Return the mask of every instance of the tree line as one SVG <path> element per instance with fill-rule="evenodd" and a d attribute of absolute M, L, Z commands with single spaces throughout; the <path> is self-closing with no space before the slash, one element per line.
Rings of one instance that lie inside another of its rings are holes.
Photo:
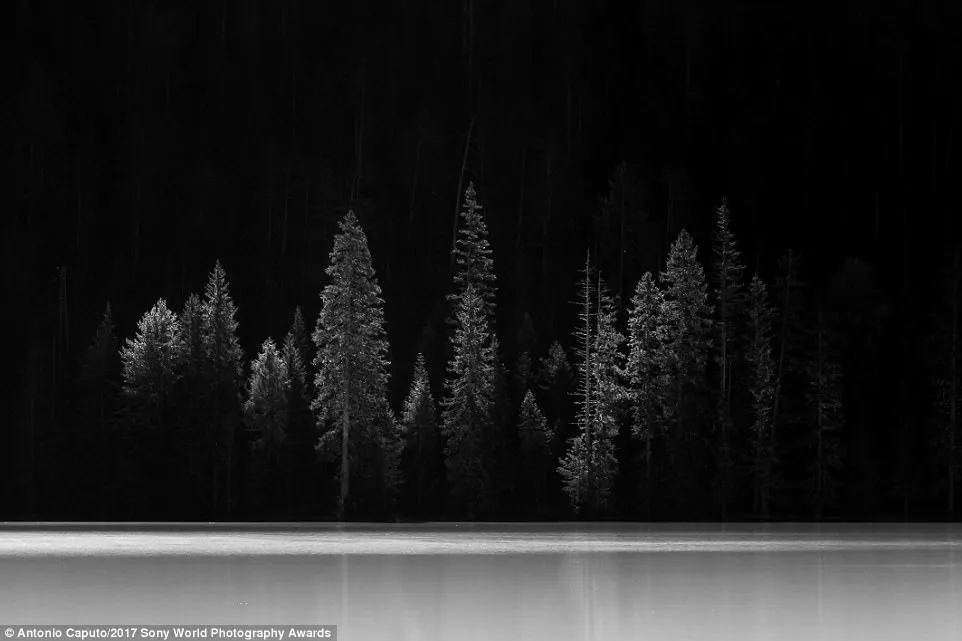
<path fill-rule="evenodd" d="M 854 326 L 845 304 L 806 284 L 797 252 L 787 250 L 771 283 L 747 271 L 724 198 L 716 210 L 710 255 L 700 255 L 693 238 L 681 229 L 657 274 L 646 271 L 624 298 L 612 292 L 589 249 L 576 290 L 577 327 L 566 341 L 554 341 L 544 356 L 532 354 L 529 339 L 509 368 L 496 329 L 498 283 L 483 210 L 473 183 L 468 185 L 460 213 L 447 311 L 444 373 L 432 372 L 424 353 L 416 356 L 404 405 L 396 412 L 387 399 L 391 362 L 382 295 L 362 224 L 351 210 L 343 218 L 329 258 L 319 314 L 311 331 L 298 306 L 283 341 L 267 338 L 249 363 L 237 338 L 237 312 L 223 265 L 215 263 L 202 296 L 192 294 L 177 312 L 161 297 L 139 320 L 134 336 L 119 343 L 109 304 L 93 341 L 83 357 L 75 406 L 76 424 L 94 427 L 66 433 L 64 472 L 71 481 L 72 514 L 84 518 L 165 519 L 472 519 L 637 518 L 641 519 L 830 518 L 841 516 L 840 494 L 860 467 L 852 452 L 845 370 Z M 931 426 L 927 457 L 905 460 L 896 472 L 906 485 L 924 479 L 954 515 L 959 466 L 958 304 L 959 260 L 957 256 L 942 282 L 946 303 L 932 329 Z M 443 396 L 436 398 L 433 376 L 443 379 Z"/>

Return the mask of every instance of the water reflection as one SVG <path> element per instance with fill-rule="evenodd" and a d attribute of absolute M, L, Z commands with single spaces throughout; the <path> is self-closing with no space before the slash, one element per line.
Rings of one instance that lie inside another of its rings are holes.
<path fill-rule="evenodd" d="M 153 555 L 35 554 L 10 552 L 30 547 L 29 538 L 13 542 L 0 532 L 0 623 L 129 624 L 339 624 L 339 638 L 347 640 L 412 639 L 582 639 L 586 640 L 647 639 L 959 639 L 958 536 L 894 531 L 890 537 L 769 531 L 756 534 L 753 546 L 737 545 L 724 552 L 702 552 L 714 535 L 707 532 L 679 533 L 672 548 L 670 532 L 620 532 L 536 533 L 557 550 L 574 541 L 571 552 L 487 554 L 481 548 L 502 549 L 518 532 L 464 532 L 474 553 L 451 553 L 447 534 L 417 533 L 425 545 L 435 539 L 446 553 L 387 554 L 375 534 L 354 540 L 355 553 L 294 554 L 290 551 L 316 547 L 329 533 L 262 534 L 257 555 L 224 554 L 224 540 L 193 542 L 221 552 Z M 748 537 L 742 529 L 719 532 L 727 540 Z M 842 545 L 846 538 L 879 543 L 862 547 Z M 649 547 L 634 545 L 641 537 L 659 544 Z M 596 540 L 602 552 L 584 552 Z M 139 534 L 138 545 L 149 543 L 149 535 Z M 246 539 L 237 547 L 247 550 L 253 543 Z M 803 541 L 794 548 L 785 541 Z"/>

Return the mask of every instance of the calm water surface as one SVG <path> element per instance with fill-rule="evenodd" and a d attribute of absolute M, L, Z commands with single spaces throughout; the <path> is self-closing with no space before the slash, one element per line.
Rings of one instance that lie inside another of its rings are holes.
<path fill-rule="evenodd" d="M 131 526 L 15 525 L 0 525 L 0 624 L 337 624 L 341 641 L 497 639 L 519 640 L 568 639 L 611 641 L 620 639 L 807 640 L 962 639 L 962 528 L 947 526 L 653 526 L 633 524 L 576 525 L 298 526 Z"/>

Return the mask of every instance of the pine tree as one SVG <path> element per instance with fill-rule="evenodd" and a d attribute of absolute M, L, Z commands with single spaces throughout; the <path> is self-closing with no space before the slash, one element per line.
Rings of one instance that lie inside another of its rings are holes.
<path fill-rule="evenodd" d="M 819 303 L 814 331 L 814 351 L 807 366 L 810 383 L 807 399 L 812 416 L 814 429 L 812 440 L 815 452 L 814 461 L 811 468 L 811 488 L 814 494 L 816 519 L 821 519 L 828 508 L 834 506 L 838 490 L 842 460 L 839 433 L 844 423 L 842 404 L 842 381 L 841 368 L 838 361 L 835 333 L 829 325 L 827 315 L 822 303 Z"/>
<path fill-rule="evenodd" d="M 519 355 L 516 363 L 514 376 L 515 390 L 515 396 L 523 399 L 524 395 L 530 390 L 534 382 L 535 374 L 530 353 L 526 351 L 522 351 Z"/>
<path fill-rule="evenodd" d="M 169 427 L 169 398 L 177 383 L 183 349 L 179 322 L 176 314 L 168 308 L 165 300 L 161 299 L 138 321 L 138 331 L 133 339 L 127 339 L 120 353 L 123 373 L 126 419 L 126 463 L 132 476 L 133 496 L 139 497 L 135 509 L 138 513 L 146 506 L 150 506 L 155 517 L 171 507 L 168 503 L 170 486 L 171 453 L 176 444 L 171 442 Z"/>
<path fill-rule="evenodd" d="M 303 342 L 305 338 L 303 318 L 297 307 L 292 325 L 284 340 L 282 356 L 290 382 L 287 401 L 286 454 L 287 485 L 285 489 L 289 514 L 303 517 L 307 515 L 305 511 L 314 505 L 314 479 L 315 447 L 318 435 L 311 413 L 311 384 L 303 358 L 306 353 L 310 359 L 310 348 Z"/>
<path fill-rule="evenodd" d="M 481 301 L 481 326 L 470 331 L 486 336 L 483 368 L 489 377 L 484 383 L 484 389 L 473 392 L 480 398 L 485 397 L 485 428 L 478 436 L 487 440 L 483 445 L 488 467 L 484 482 L 473 482 L 463 488 L 464 493 L 454 502 L 470 511 L 491 508 L 501 484 L 508 485 L 505 473 L 512 468 L 511 454 L 505 438 L 510 405 L 507 387 L 507 378 L 496 333 L 496 278 L 493 267 L 492 252 L 487 239 L 488 232 L 473 183 L 466 189 L 465 202 L 461 215 L 463 222 L 459 230 L 453 257 L 455 265 L 454 292 L 448 298 L 457 311 L 452 323 L 456 332 L 450 344 L 453 352 L 458 352 L 458 333 L 463 329 L 458 325 L 460 316 L 469 306 L 466 298 L 470 289 Z M 449 368 L 448 389 L 457 382 L 458 375 Z M 450 363 L 456 359 L 455 354 L 449 353 Z"/>
<path fill-rule="evenodd" d="M 768 518 L 777 459 L 772 436 L 772 412 L 774 400 L 774 363 L 772 357 L 772 323 L 773 311 L 767 299 L 767 289 L 756 273 L 752 279 L 749 289 L 748 328 L 746 360 L 748 365 L 748 378 L 753 405 L 753 422 L 751 428 L 753 496 L 755 514 Z"/>
<path fill-rule="evenodd" d="M 493 456 L 492 431 L 493 382 L 495 374 L 495 354 L 485 315 L 485 302 L 470 284 L 461 297 L 454 340 L 452 360 L 449 364 L 442 418 L 442 432 L 446 440 L 445 460 L 452 503 L 455 510 L 471 519 L 490 506 L 493 489 L 490 467 Z"/>
<path fill-rule="evenodd" d="M 405 441 L 405 453 L 402 467 L 405 479 L 409 479 L 408 488 L 409 504 L 413 506 L 413 511 L 420 516 L 424 516 L 426 511 L 437 508 L 437 482 L 442 470 L 439 464 L 442 459 L 440 447 L 440 436 L 436 418 L 436 405 L 431 391 L 429 378 L 423 354 L 419 353 L 416 360 L 412 383 L 404 405 L 404 412 L 401 420 Z"/>
<path fill-rule="evenodd" d="M 279 502 L 282 486 L 278 481 L 282 471 L 281 458 L 286 439 L 285 429 L 288 422 L 288 405 L 291 383 L 286 363 L 272 339 L 266 339 L 260 352 L 252 364 L 247 387 L 247 400 L 244 404 L 245 421 L 252 432 L 252 447 L 254 455 L 253 469 L 251 477 L 253 495 L 257 504 L 266 501 L 266 506 L 276 509 Z"/>
<path fill-rule="evenodd" d="M 808 476 L 808 471 L 795 464 L 790 454 L 806 448 L 805 435 L 808 431 L 806 413 L 808 381 L 807 364 L 808 355 L 805 349 L 807 331 L 802 315 L 806 288 L 801 276 L 802 258 L 796 251 L 788 250 L 779 260 L 772 297 L 777 311 L 777 317 L 773 326 L 775 338 L 775 370 L 772 418 L 772 439 L 776 457 L 782 460 L 780 475 L 785 482 L 778 487 L 773 487 L 773 504 L 787 503 L 789 498 L 784 490 L 793 485 L 800 485 Z"/>
<path fill-rule="evenodd" d="M 469 286 L 473 286 L 484 303 L 485 317 L 492 332 L 495 325 L 496 299 L 496 279 L 492 251 L 487 240 L 488 232 L 483 213 L 483 207 L 478 203 L 473 181 L 466 190 L 464 203 L 461 214 L 463 221 L 459 229 L 454 254 L 455 266 L 454 293 L 447 297 L 455 310 L 459 309 L 460 299 Z"/>
<path fill-rule="evenodd" d="M 230 295 L 230 290 L 225 271 L 218 259 L 209 275 L 201 308 L 201 339 L 203 344 L 205 377 L 210 389 L 208 447 L 208 455 L 213 457 L 211 488 L 213 509 L 230 514 L 233 508 L 233 477 L 236 460 L 237 432 L 241 419 L 241 392 L 244 384 L 243 367 L 244 355 L 237 336 L 238 322 L 236 318 L 237 310 Z"/>
<path fill-rule="evenodd" d="M 179 420 L 176 440 L 182 446 L 176 454 L 181 459 L 174 469 L 181 482 L 177 484 L 184 499 L 183 508 L 191 518 L 204 518 L 209 516 L 213 506 L 209 504 L 212 492 L 212 473 L 215 468 L 213 456 L 215 434 L 212 428 L 214 413 L 210 372 L 203 336 L 203 303 L 196 294 L 190 294 L 179 317 L 184 348 L 180 366 L 181 375 L 176 396 Z"/>
<path fill-rule="evenodd" d="M 519 489 L 527 493 L 529 501 L 524 507 L 536 510 L 545 503 L 545 494 L 547 486 L 547 476 L 550 471 L 551 447 L 553 436 L 531 390 L 527 390 L 519 410 L 517 421 L 521 452 L 521 469 Z"/>
<path fill-rule="evenodd" d="M 596 274 L 596 320 L 594 372 L 597 395 L 598 427 L 598 437 L 591 440 L 597 445 L 599 457 L 595 462 L 598 477 L 598 487 L 603 488 L 603 496 L 610 495 L 618 472 L 618 461 L 615 455 L 615 439 L 619 432 L 619 426 L 624 418 L 628 397 L 625 378 L 625 355 L 622 350 L 626 339 L 617 327 L 618 304 L 612 296 L 600 274 Z M 602 501 L 601 507 L 607 507 L 607 501 Z"/>
<path fill-rule="evenodd" d="M 716 224 L 714 240 L 713 298 L 715 313 L 714 345 L 716 349 L 715 360 L 718 367 L 718 389 L 715 401 L 716 475 L 715 487 L 722 520 L 727 518 L 728 506 L 734 496 L 734 459 L 732 437 L 734 423 L 732 413 L 732 374 L 742 356 L 738 339 L 745 309 L 745 295 L 743 281 L 744 266 L 741 261 L 741 253 L 730 227 L 730 216 L 727 204 L 727 199 L 723 198 L 721 205 L 716 211 Z"/>
<path fill-rule="evenodd" d="M 150 408 L 153 417 L 159 418 L 157 411 L 161 409 L 176 380 L 179 361 L 183 351 L 179 322 L 176 314 L 168 308 L 165 299 L 160 299 L 138 322 L 138 330 L 134 339 L 127 339 L 120 353 L 123 371 L 123 388 L 125 394 Z"/>
<path fill-rule="evenodd" d="M 645 464 L 645 485 L 643 493 L 648 518 L 651 519 L 654 484 L 653 471 L 653 449 L 654 439 L 663 433 L 663 408 L 666 403 L 667 329 L 661 314 L 663 306 L 663 296 L 650 272 L 646 272 L 636 285 L 629 312 L 628 327 L 629 355 L 627 365 L 628 388 L 633 414 L 632 435 L 643 443 Z"/>
<path fill-rule="evenodd" d="M 306 324 L 300 306 L 296 306 L 293 321 L 288 333 L 299 355 L 300 360 L 305 372 L 305 380 L 309 386 L 313 378 L 308 370 L 313 360 L 310 338 L 306 328 Z"/>
<path fill-rule="evenodd" d="M 351 507 L 380 511 L 393 509 L 398 462 L 395 456 L 399 434 L 386 397 L 388 380 L 388 344 L 384 324 L 383 301 L 373 266 L 366 236 L 353 212 L 349 211 L 340 225 L 341 232 L 336 236 L 326 272 L 331 280 L 321 293 L 322 307 L 313 336 L 316 347 L 316 396 L 311 404 L 321 430 L 326 431 L 318 445 L 329 450 L 336 446 L 341 451 L 339 517 L 343 520 Z M 351 494 L 351 481 L 360 485 L 355 495 Z"/>
<path fill-rule="evenodd" d="M 184 375 L 188 378 L 199 378 L 207 371 L 205 347 L 203 335 L 203 305 L 198 295 L 192 293 L 188 298 L 180 316 L 185 350 L 183 362 L 184 368 Z"/>
<path fill-rule="evenodd" d="M 778 342 L 778 351 L 776 360 L 775 389 L 772 430 L 776 436 L 780 424 L 793 425 L 798 422 L 798 413 L 793 411 L 791 390 L 794 379 L 804 368 L 802 362 L 801 345 L 804 329 L 801 317 L 804 285 L 801 279 L 801 257 L 791 249 L 780 258 L 776 277 L 775 296 L 777 300 L 778 320 L 777 324 Z"/>
<path fill-rule="evenodd" d="M 594 306 L 595 300 L 592 289 L 594 276 L 589 252 L 579 287 L 579 296 L 576 302 L 579 308 L 579 324 L 574 334 L 577 347 L 575 353 L 579 361 L 579 382 L 576 396 L 578 433 L 569 442 L 569 448 L 560 462 L 558 471 L 563 483 L 563 489 L 576 513 L 592 501 L 592 490 L 589 471 L 591 453 L 590 439 L 597 430 L 597 393 L 594 387 L 594 342 L 597 312 Z"/>
<path fill-rule="evenodd" d="M 617 434 L 620 406 L 625 399 L 622 356 L 619 350 L 624 338 L 615 327 L 616 311 L 615 303 L 592 266 L 589 253 L 582 283 L 579 287 L 580 326 L 574 334 L 579 345 L 578 354 L 581 358 L 581 388 L 578 393 L 579 416 L 578 421 L 579 433 L 572 440 L 558 470 L 571 506 L 577 513 L 590 512 L 594 514 L 602 512 L 608 508 L 618 465 L 614 448 L 614 439 Z"/>
<path fill-rule="evenodd" d="M 556 340 L 550 347 L 547 355 L 541 359 L 537 377 L 537 385 L 540 392 L 546 417 L 553 437 L 552 452 L 553 456 L 556 460 L 562 456 L 565 445 L 572 434 L 569 433 L 569 420 L 571 412 L 571 399 L 572 369 L 568 362 L 564 349 Z"/>
<path fill-rule="evenodd" d="M 705 380 L 708 351 L 711 346 L 711 328 L 712 308 L 710 304 L 703 269 L 697 259 L 697 249 L 686 231 L 682 230 L 670 249 L 666 267 L 660 278 L 664 297 L 661 314 L 665 322 L 668 339 L 667 346 L 668 401 L 665 406 L 665 420 L 667 428 L 667 443 L 675 491 L 673 495 L 680 504 L 697 499 L 696 493 L 705 462 L 704 446 L 706 438 L 704 430 L 706 409 Z"/>

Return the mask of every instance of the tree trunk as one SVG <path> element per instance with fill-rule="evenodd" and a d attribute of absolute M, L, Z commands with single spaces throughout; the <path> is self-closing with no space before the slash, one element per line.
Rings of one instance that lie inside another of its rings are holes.
<path fill-rule="evenodd" d="M 350 420 L 349 401 L 348 403 L 350 388 L 349 384 L 345 384 L 345 397 L 343 401 L 342 416 L 342 454 L 341 467 L 340 490 L 339 520 L 344 521 L 346 513 L 347 501 L 349 493 L 349 430 Z"/>
<path fill-rule="evenodd" d="M 779 415 L 779 405 L 785 368 L 789 338 L 789 309 L 791 290 L 791 278 L 793 263 L 793 254 L 791 249 L 788 249 L 788 261 L 783 302 L 781 312 L 782 325 L 780 335 L 779 356 L 776 376 L 771 426 L 771 438 L 774 444 L 776 440 L 776 427 Z"/>

